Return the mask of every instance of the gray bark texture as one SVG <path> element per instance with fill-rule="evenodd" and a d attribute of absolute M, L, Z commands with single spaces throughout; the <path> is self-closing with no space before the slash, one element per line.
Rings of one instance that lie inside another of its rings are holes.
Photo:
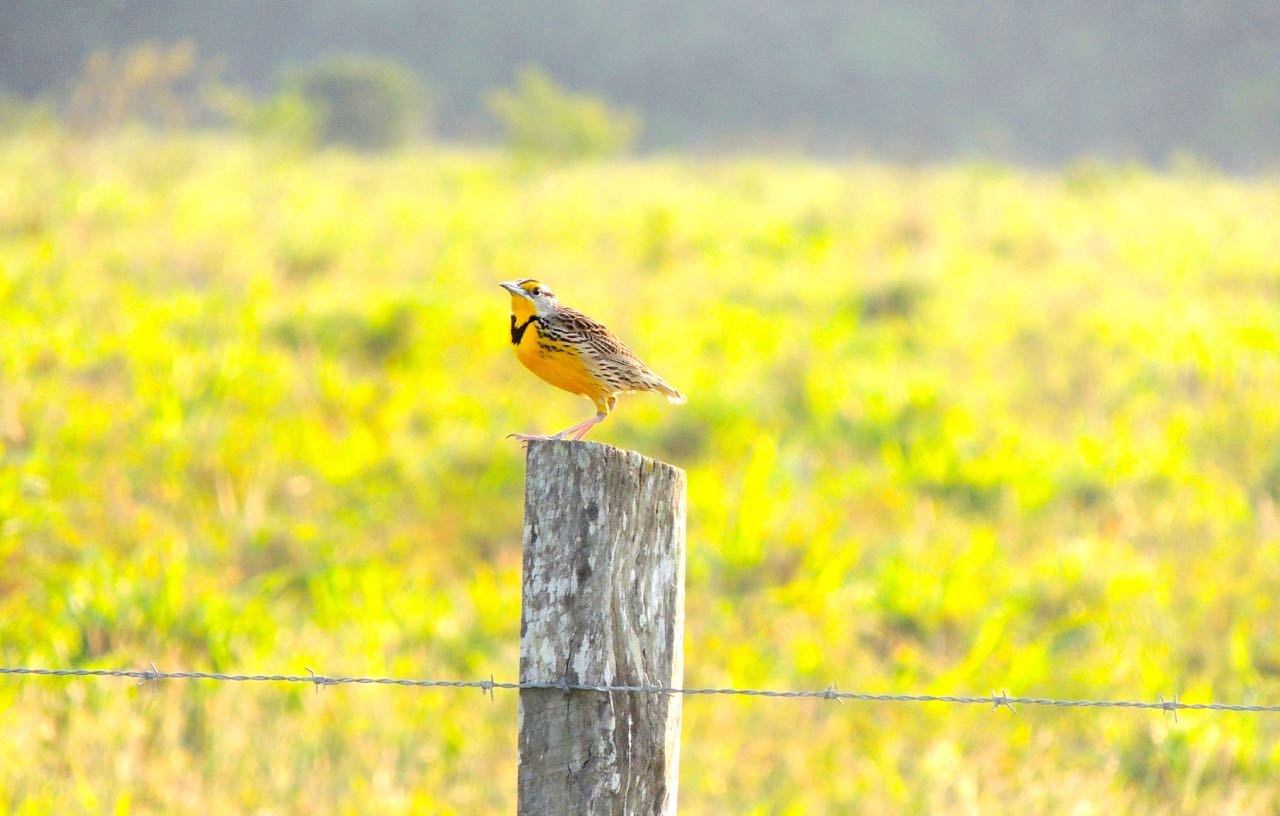
<path fill-rule="evenodd" d="M 680 687 L 683 681 L 686 482 L 682 469 L 595 442 L 533 441 L 528 444 L 524 532 L 520 678 L 522 682 Z M 670 814 L 676 813 L 681 709 L 680 695 L 525 688 L 519 696 L 518 813 L 522 816 Z"/>

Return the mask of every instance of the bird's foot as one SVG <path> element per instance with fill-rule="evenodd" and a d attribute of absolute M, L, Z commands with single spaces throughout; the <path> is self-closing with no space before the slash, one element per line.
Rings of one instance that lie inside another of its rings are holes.
<path fill-rule="evenodd" d="M 507 434 L 507 439 L 514 439 L 518 441 L 522 447 L 526 447 L 530 441 L 541 441 L 554 440 L 562 438 L 558 435 L 522 434 L 517 433 Z"/>

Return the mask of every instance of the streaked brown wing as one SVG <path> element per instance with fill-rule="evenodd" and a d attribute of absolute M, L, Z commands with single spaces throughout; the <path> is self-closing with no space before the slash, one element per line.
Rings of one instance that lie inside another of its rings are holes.
<path fill-rule="evenodd" d="M 563 328 L 568 340 L 588 350 L 602 359 L 613 358 L 618 362 L 645 367 L 638 357 L 603 324 L 575 310 L 561 306 L 555 317 L 554 324 L 557 329 Z"/>

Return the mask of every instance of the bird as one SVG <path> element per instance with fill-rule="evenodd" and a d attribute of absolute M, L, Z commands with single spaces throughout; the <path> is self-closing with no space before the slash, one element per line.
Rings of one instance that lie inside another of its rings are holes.
<path fill-rule="evenodd" d="M 619 393 L 656 392 L 666 396 L 671 403 L 684 404 L 687 398 L 660 377 L 644 363 L 603 324 L 561 303 L 549 288 L 536 279 L 526 278 L 498 284 L 511 294 L 510 338 L 517 357 L 524 366 L 547 382 L 569 392 L 587 397 L 598 410 L 595 416 L 552 435 L 512 434 L 507 437 L 522 441 L 557 439 L 581 440 L 615 408 Z"/>

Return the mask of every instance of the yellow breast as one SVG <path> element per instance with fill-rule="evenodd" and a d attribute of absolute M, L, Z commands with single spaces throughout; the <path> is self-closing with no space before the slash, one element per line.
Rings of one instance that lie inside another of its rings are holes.
<path fill-rule="evenodd" d="M 523 365 L 544 380 L 562 389 L 597 400 L 607 395 L 606 389 L 592 374 L 576 350 L 562 342 L 544 338 L 538 331 L 537 322 L 528 325 L 515 349 L 517 357 Z"/>

